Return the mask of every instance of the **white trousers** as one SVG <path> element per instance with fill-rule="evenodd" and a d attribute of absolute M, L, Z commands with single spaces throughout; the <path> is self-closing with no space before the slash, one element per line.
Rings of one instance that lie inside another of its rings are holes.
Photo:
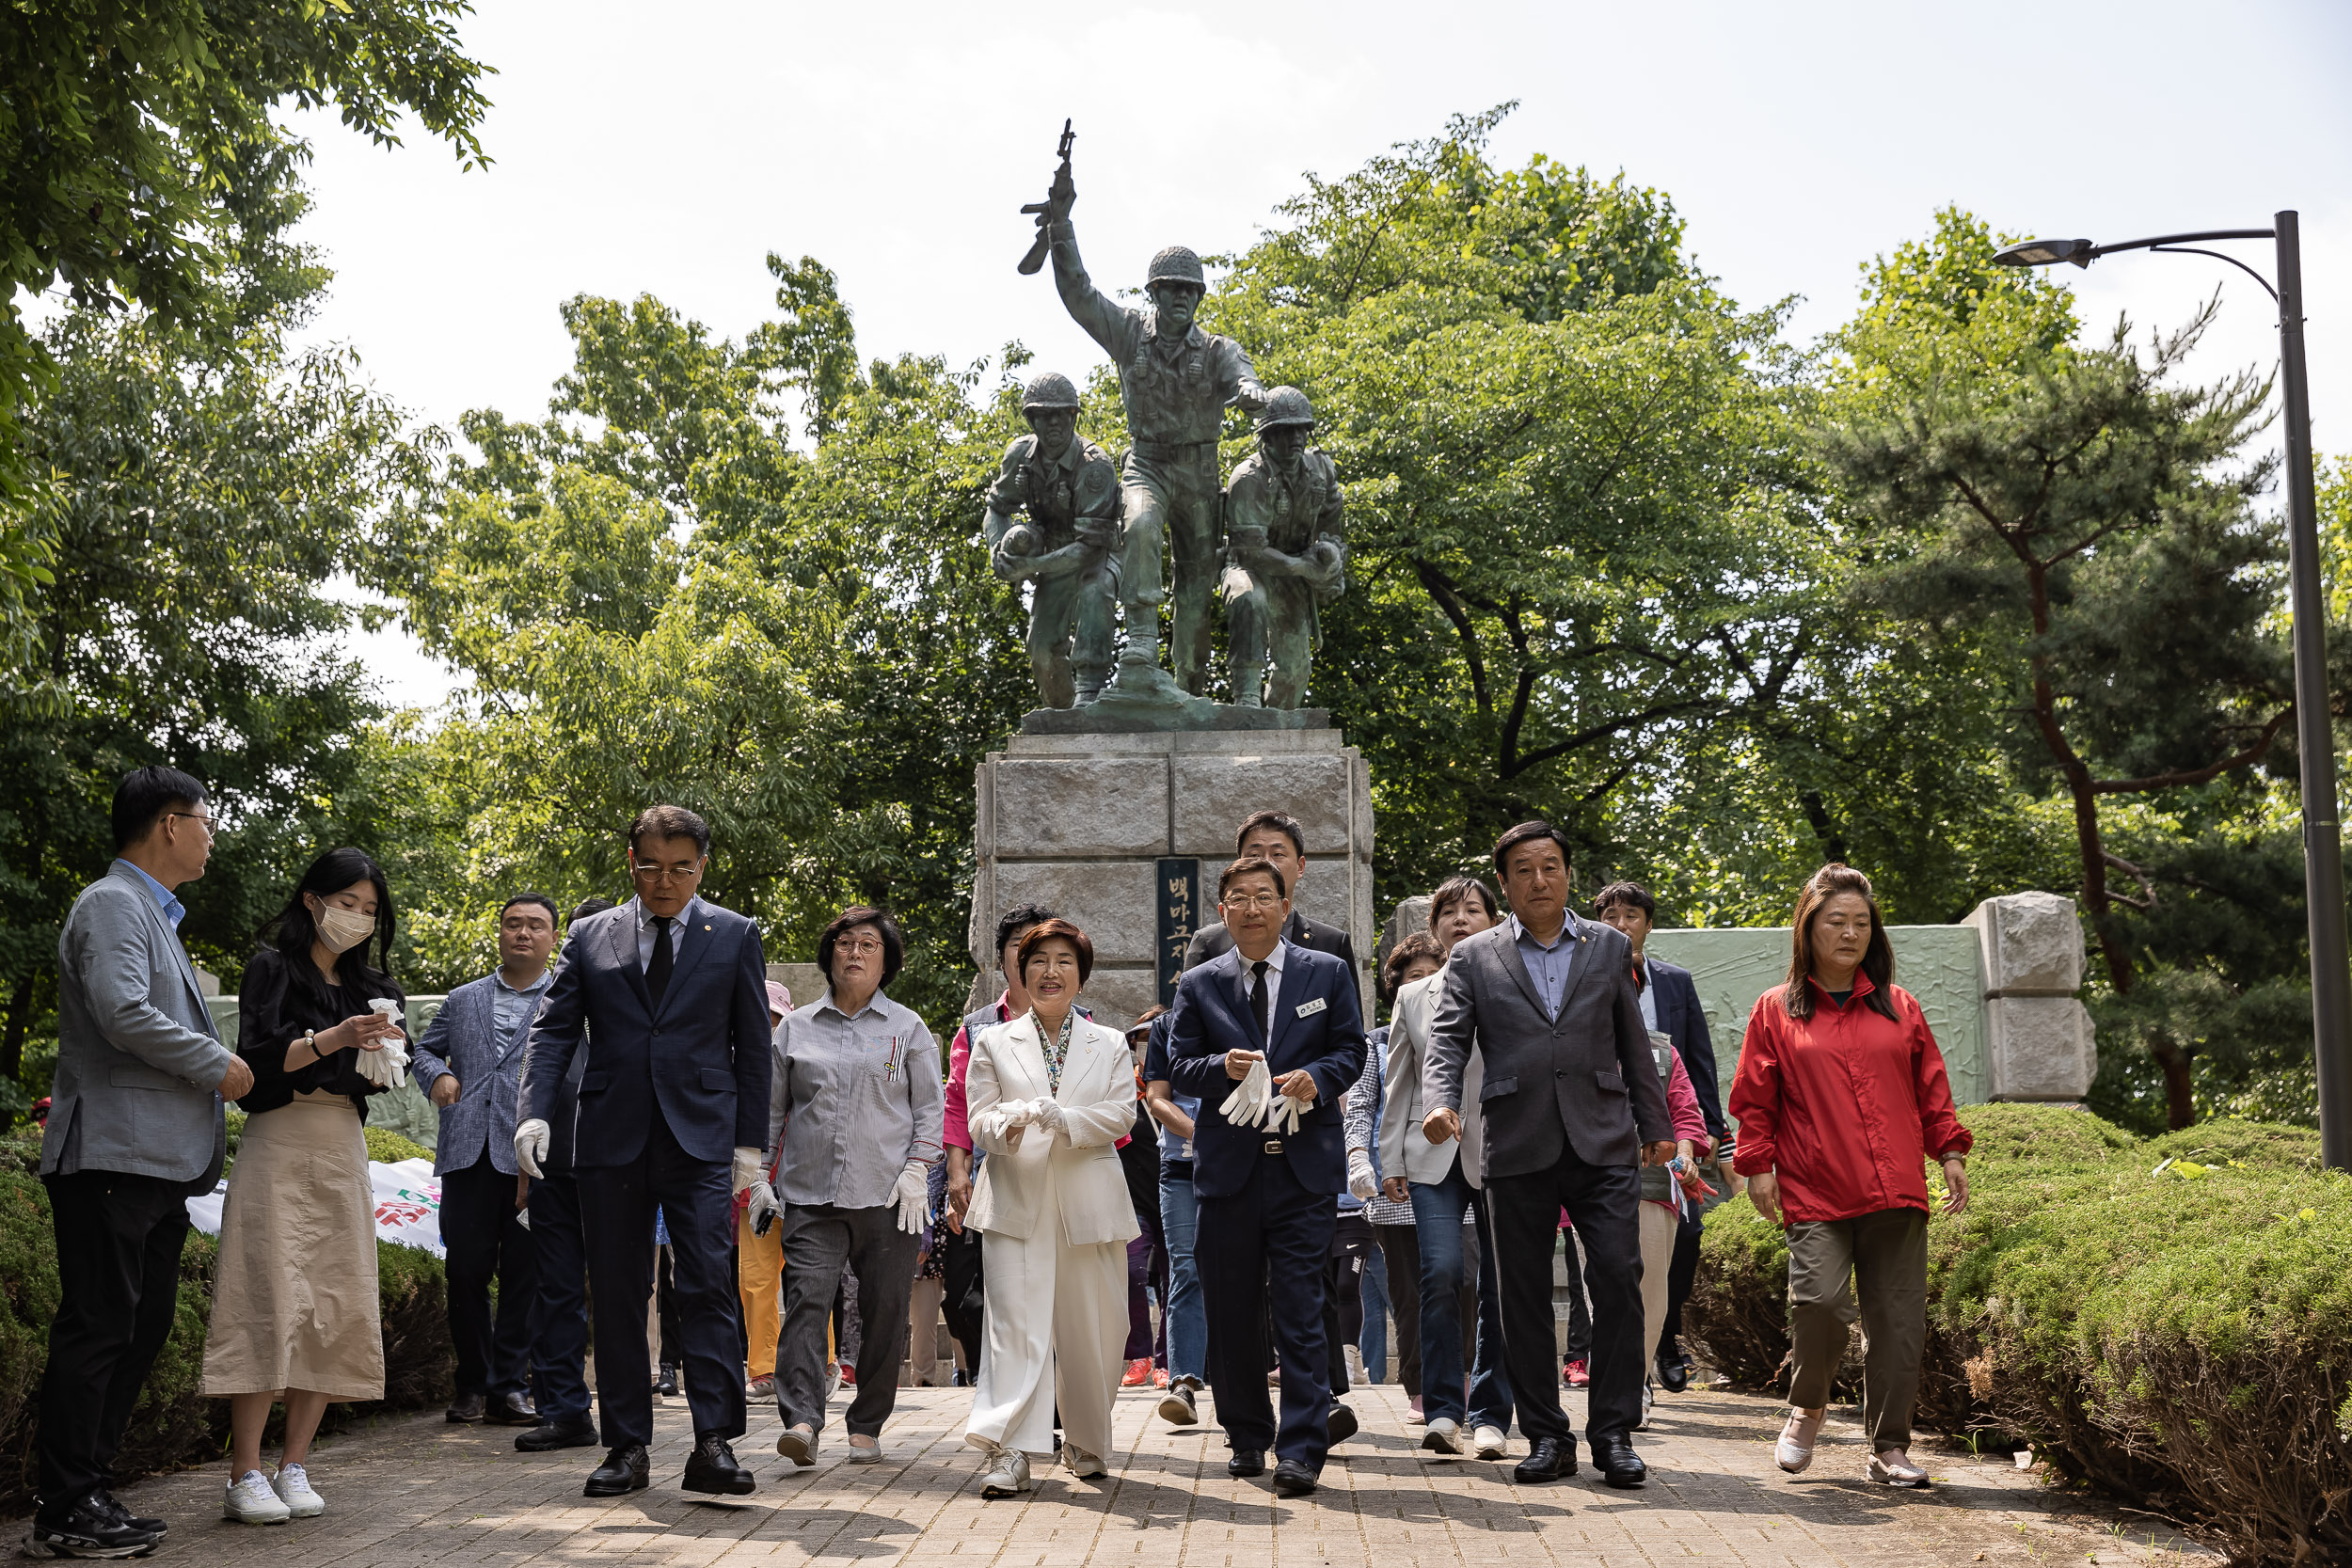
<path fill-rule="evenodd" d="M 1122 1354 L 1128 1332 L 1126 1243 L 1120 1243 L 1073 1246 L 1062 1243 L 1058 1219 L 1048 1219 L 1039 1234 L 1024 1240 L 994 1231 L 984 1232 L 985 1344 L 966 1438 L 1042 1455 L 1052 1453 L 1056 1402 L 1068 1442 L 1105 1461 L 1110 1456 L 1112 1411 L 1124 1365 Z"/>
<path fill-rule="evenodd" d="M 1643 1270 L 1641 1291 L 1644 1313 L 1643 1373 L 1647 1376 L 1665 1326 L 1671 1262 L 1679 1220 L 1673 1210 L 1646 1199 L 1639 1204 L 1639 1248 Z"/>

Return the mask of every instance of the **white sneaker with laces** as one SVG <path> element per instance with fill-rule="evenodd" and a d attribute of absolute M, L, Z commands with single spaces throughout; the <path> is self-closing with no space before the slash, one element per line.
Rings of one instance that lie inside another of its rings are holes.
<path fill-rule="evenodd" d="M 1506 1457 L 1507 1440 L 1503 1430 L 1490 1424 L 1482 1424 L 1474 1429 L 1471 1443 L 1473 1452 L 1481 1459 L 1493 1460 Z"/>
<path fill-rule="evenodd" d="M 1106 1475 L 1106 1466 L 1103 1459 L 1064 1439 L 1061 1450 L 1062 1462 L 1074 1477 L 1081 1479 L 1096 1479 Z"/>
<path fill-rule="evenodd" d="M 1815 1446 L 1825 1418 L 1825 1410 L 1809 1416 L 1792 1407 L 1774 1448 L 1777 1465 L 1787 1473 L 1802 1473 L 1813 1461 Z"/>
<path fill-rule="evenodd" d="M 1030 1489 L 1032 1482 L 1026 1456 L 1021 1451 L 992 1443 L 981 1443 L 988 1455 L 988 1465 L 981 1478 L 981 1497 L 992 1499 L 1016 1496 Z"/>
<path fill-rule="evenodd" d="M 258 1469 L 252 1469 L 226 1487 L 224 1504 L 224 1516 L 227 1520 L 252 1525 L 275 1525 L 287 1523 L 293 1513 L 272 1487 L 270 1481 Z"/>
<path fill-rule="evenodd" d="M 1420 1448 L 1424 1450 L 1448 1455 L 1459 1455 L 1462 1451 L 1458 1423 L 1449 1418 L 1438 1417 L 1429 1419 Z"/>
<path fill-rule="evenodd" d="M 284 1503 L 293 1518 L 317 1517 L 326 1511 L 325 1499 L 310 1485 L 305 1466 L 299 1464 L 288 1464 L 280 1466 L 271 1484 L 276 1496 Z"/>

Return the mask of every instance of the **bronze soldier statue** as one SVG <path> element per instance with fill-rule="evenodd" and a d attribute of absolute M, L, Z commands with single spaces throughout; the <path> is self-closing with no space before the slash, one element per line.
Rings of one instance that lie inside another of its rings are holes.
<path fill-rule="evenodd" d="M 1026 646 L 1044 705 L 1064 709 L 1095 701 L 1107 678 L 1111 662 L 1114 597 L 1120 567 L 1112 552 L 1120 535 L 1120 487 L 1117 469 L 1104 450 L 1075 435 L 1079 400 L 1070 378 L 1051 371 L 1035 376 L 1025 388 L 1024 412 L 1033 433 L 1011 441 L 990 494 L 982 530 L 995 573 L 1008 583 L 1034 582 Z M 1026 521 L 1016 522 L 1013 515 L 1025 509 Z"/>
<path fill-rule="evenodd" d="M 1261 449 L 1238 466 L 1226 494 L 1227 562 L 1222 580 L 1231 639 L 1233 703 L 1241 706 L 1299 707 L 1306 688 L 1312 651 L 1319 641 L 1319 606 L 1335 601 L 1343 590 L 1345 555 L 1340 490 L 1333 463 L 1324 451 L 1308 447 L 1315 420 L 1307 397 L 1295 388 L 1275 388 L 1255 423 Z"/>
<path fill-rule="evenodd" d="M 1123 521 L 1119 593 L 1128 623 L 1120 688 L 1152 686 L 1159 661 L 1156 606 L 1162 601 L 1161 542 L 1165 533 L 1173 557 L 1172 669 L 1183 690 L 1197 696 L 1204 685 L 1210 655 L 1209 599 L 1217 573 L 1219 491 L 1218 444 L 1222 409 L 1233 404 L 1254 414 L 1266 401 L 1248 354 L 1232 340 L 1202 331 L 1193 320 L 1205 290 L 1200 258 L 1184 246 L 1168 246 L 1152 258 L 1146 278 L 1149 310 L 1121 307 L 1095 289 L 1083 265 L 1067 211 L 1074 192 L 1046 214 L 1057 287 L 1067 309 L 1117 364 L 1132 445 L 1123 469 Z"/>

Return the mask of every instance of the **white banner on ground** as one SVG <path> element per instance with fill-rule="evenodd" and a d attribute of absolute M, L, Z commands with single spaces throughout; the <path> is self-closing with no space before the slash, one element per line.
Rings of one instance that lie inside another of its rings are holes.
<path fill-rule="evenodd" d="M 438 1259 L 446 1256 L 438 1229 L 439 1184 L 432 1173 L 432 1160 L 421 1158 L 391 1164 L 370 1162 L 376 1239 L 419 1248 Z M 185 1200 L 192 1224 L 206 1234 L 218 1236 L 227 1185 L 225 1179 L 211 1193 Z"/>

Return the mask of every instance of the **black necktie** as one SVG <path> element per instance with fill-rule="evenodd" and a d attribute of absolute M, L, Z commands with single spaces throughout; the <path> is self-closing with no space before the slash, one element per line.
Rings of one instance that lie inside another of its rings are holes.
<path fill-rule="evenodd" d="M 1257 960 L 1251 966 L 1253 978 L 1250 998 L 1251 1007 L 1262 1047 L 1269 1040 L 1269 998 L 1265 975 L 1270 966 L 1268 960 Z"/>
<path fill-rule="evenodd" d="M 658 1011 L 662 1005 L 675 965 L 675 953 L 670 929 L 671 922 L 667 917 L 654 916 L 657 933 L 653 951 L 645 972 L 645 981 L 654 1007 Z"/>

